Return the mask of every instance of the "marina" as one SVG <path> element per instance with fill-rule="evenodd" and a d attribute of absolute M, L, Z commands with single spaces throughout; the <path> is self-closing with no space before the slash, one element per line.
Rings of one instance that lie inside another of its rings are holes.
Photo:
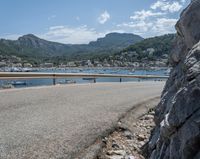
<path fill-rule="evenodd" d="M 142 81 L 146 81 L 165 80 L 167 79 L 151 78 L 127 78 L 115 77 L 114 75 L 122 75 L 133 76 L 137 75 L 142 76 L 152 76 L 150 75 L 157 76 L 166 76 L 166 71 L 170 70 L 169 69 L 165 69 L 147 70 L 137 70 L 129 69 L 123 68 L 125 69 L 107 68 L 97 68 L 99 69 L 93 68 L 78 68 L 58 69 L 52 68 L 46 69 L 42 68 L 44 69 L 38 69 L 34 72 L 32 73 L 41 73 L 39 74 L 46 73 L 56 73 L 61 74 L 68 73 L 76 75 L 77 74 L 86 74 L 91 75 L 96 73 L 97 77 L 79 77 L 69 76 L 71 77 L 58 78 L 54 80 L 45 77 L 41 78 L 37 78 L 19 79 L 0 79 L 0 87 L 3 88 L 14 88 L 12 87 L 19 88 L 27 87 L 42 86 L 46 86 L 56 84 L 70 84 L 81 83 L 112 82 L 121 82 Z M 108 74 L 113 75 L 113 76 L 104 77 L 103 75 L 105 75 Z M 26 73 L 30 73 L 32 72 L 28 72 Z M 99 77 L 102 76 L 101 78 Z"/>

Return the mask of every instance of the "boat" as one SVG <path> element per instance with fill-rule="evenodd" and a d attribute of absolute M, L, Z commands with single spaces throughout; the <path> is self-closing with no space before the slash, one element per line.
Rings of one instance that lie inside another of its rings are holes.
<path fill-rule="evenodd" d="M 32 72 L 32 69 L 30 68 L 22 68 L 22 72 Z"/>
<path fill-rule="evenodd" d="M 10 71 L 8 72 L 22 72 L 22 68 L 14 67 L 10 68 Z"/>
<path fill-rule="evenodd" d="M 61 85 L 62 84 L 73 84 L 77 82 L 74 80 L 65 80 L 63 81 L 59 81 L 56 83 Z"/>
<path fill-rule="evenodd" d="M 68 84 L 73 84 L 77 82 L 74 80 L 65 80 L 65 83 Z"/>
<path fill-rule="evenodd" d="M 14 81 L 10 83 L 14 86 L 17 86 L 22 85 L 20 86 L 25 85 L 26 85 L 28 84 L 24 81 Z"/>
<path fill-rule="evenodd" d="M 133 69 L 130 70 L 128 74 L 130 75 L 134 75 L 135 71 L 134 67 Z"/>
<path fill-rule="evenodd" d="M 4 84 L 0 87 L 3 89 L 10 89 L 15 87 L 11 84 Z"/>
<path fill-rule="evenodd" d="M 131 72 L 135 72 L 135 71 L 134 67 L 131 71 Z"/>
<path fill-rule="evenodd" d="M 84 80 L 95 80 L 95 78 L 81 78 Z"/>

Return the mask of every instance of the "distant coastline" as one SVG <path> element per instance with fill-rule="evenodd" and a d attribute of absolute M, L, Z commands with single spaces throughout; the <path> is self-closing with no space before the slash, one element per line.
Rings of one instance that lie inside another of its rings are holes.
<path fill-rule="evenodd" d="M 36 72 L 44 70 L 83 70 L 87 69 L 94 70 L 102 70 L 106 69 L 115 70 L 122 70 L 126 69 L 129 70 L 165 70 L 170 68 L 168 67 L 136 67 L 138 68 L 130 67 L 85 67 L 82 66 L 78 67 L 4 67 L 0 68 L 0 72 Z"/>

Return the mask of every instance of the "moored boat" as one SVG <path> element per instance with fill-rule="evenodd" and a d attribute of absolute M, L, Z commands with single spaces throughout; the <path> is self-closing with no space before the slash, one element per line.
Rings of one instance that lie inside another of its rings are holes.
<path fill-rule="evenodd" d="M 14 81 L 10 83 L 14 86 L 21 85 L 26 85 L 28 84 L 24 81 Z"/>

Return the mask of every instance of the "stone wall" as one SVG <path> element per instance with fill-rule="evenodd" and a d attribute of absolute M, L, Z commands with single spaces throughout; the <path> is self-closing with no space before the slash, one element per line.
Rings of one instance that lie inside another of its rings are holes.
<path fill-rule="evenodd" d="M 149 159 L 199 159 L 200 157 L 200 41 L 200 0 L 192 0 L 190 4 L 182 13 L 179 20 L 176 25 L 177 35 L 177 40 L 170 59 L 173 69 L 162 93 L 161 100 L 156 109 L 156 113 L 155 117 L 156 127 L 152 134 L 149 144 Z"/>

